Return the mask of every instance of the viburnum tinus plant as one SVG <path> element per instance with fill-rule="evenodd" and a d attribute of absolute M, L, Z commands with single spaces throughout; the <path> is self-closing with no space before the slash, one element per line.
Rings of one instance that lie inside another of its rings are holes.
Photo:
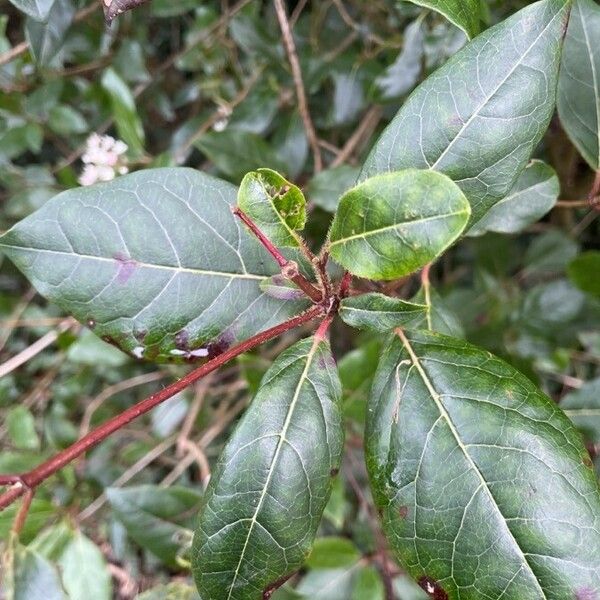
<path fill-rule="evenodd" d="M 344 441 L 340 383 L 328 339 L 329 326 L 336 317 L 355 328 L 389 333 L 369 397 L 366 422 L 366 458 L 374 499 L 391 548 L 405 568 L 434 599 L 591 600 L 600 598 L 600 492 L 587 450 L 567 416 L 520 372 L 486 351 L 453 337 L 452 327 L 439 310 L 428 279 L 429 266 L 462 237 L 535 221 L 549 209 L 542 193 L 534 206 L 518 206 L 523 190 L 544 186 L 548 178 L 544 165 L 529 162 L 557 106 L 565 129 L 595 172 L 600 168 L 600 8 L 591 0 L 541 0 L 478 36 L 479 8 L 474 2 L 418 2 L 443 12 L 474 39 L 415 90 L 372 149 L 355 186 L 342 195 L 323 247 L 315 254 L 301 234 L 307 219 L 306 200 L 300 188 L 269 167 L 248 173 L 239 187 L 189 168 L 145 169 L 109 182 L 63 192 L 0 237 L 0 247 L 43 295 L 102 337 L 141 361 L 203 361 L 202 365 L 176 383 L 135 405 L 28 473 L 2 476 L 0 483 L 10 486 L 0 498 L 0 509 L 22 496 L 30 497 L 41 482 L 113 432 L 237 356 L 304 323 L 315 322 L 315 334 L 292 345 L 275 360 L 222 453 L 204 498 L 192 553 L 195 580 L 202 600 L 266 600 L 304 564 L 340 466 Z M 421 271 L 422 289 L 412 301 L 354 289 L 353 278 L 390 282 Z M 589 198 L 599 195 L 599 176 Z"/>

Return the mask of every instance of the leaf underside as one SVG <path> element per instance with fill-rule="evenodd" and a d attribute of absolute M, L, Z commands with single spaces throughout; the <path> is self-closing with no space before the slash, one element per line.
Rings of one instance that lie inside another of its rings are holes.
<path fill-rule="evenodd" d="M 394 335 L 383 353 L 372 390 L 367 431 L 367 462 L 375 497 L 390 544 L 404 566 L 434 597 L 454 599 L 556 600 L 596 597 L 600 589 L 600 492 L 590 462 L 579 435 L 559 408 L 518 371 L 490 354 L 459 340 L 425 332 Z"/>
<path fill-rule="evenodd" d="M 409 98 L 375 145 L 364 166 L 361 177 L 365 179 L 378 173 L 413 168 L 437 170 L 447 175 L 459 185 L 471 203 L 472 211 L 471 224 L 477 223 L 493 205 L 507 195 L 547 129 L 554 110 L 562 42 L 570 10 L 570 2 L 563 0 L 543 0 L 527 7 L 510 18 L 481 34 L 425 81 Z"/>
<path fill-rule="evenodd" d="M 262 600 L 264 591 L 301 567 L 309 551 L 331 490 L 332 480 L 339 470 L 343 441 L 340 404 L 341 387 L 328 342 L 310 338 L 299 342 L 282 354 L 267 372 L 258 392 L 220 457 L 207 491 L 198 529 L 194 539 L 192 564 L 197 586 L 203 600 Z"/>
<path fill-rule="evenodd" d="M 244 231 L 230 211 L 236 200 L 236 187 L 188 168 L 144 170 L 105 184 L 63 192 L 0 238 L 0 247 L 43 295 L 87 325 L 98 335 L 136 357 L 156 361 L 206 358 L 220 353 L 228 347 L 284 320 L 307 306 L 305 301 L 274 298 L 260 289 L 260 283 L 277 272 L 277 266 L 257 242 Z"/>

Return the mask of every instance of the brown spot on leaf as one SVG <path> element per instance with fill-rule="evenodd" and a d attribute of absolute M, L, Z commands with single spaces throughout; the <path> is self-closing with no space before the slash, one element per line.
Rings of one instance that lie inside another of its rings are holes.
<path fill-rule="evenodd" d="M 120 253 L 118 253 L 113 257 L 118 264 L 118 268 L 117 279 L 118 283 L 123 284 L 127 283 L 127 282 L 136 269 L 138 264 L 134 259 L 129 258 L 125 256 Z"/>
<path fill-rule="evenodd" d="M 207 348 L 208 352 L 207 358 L 211 359 L 221 354 L 231 347 L 235 341 L 235 336 L 231 330 L 225 330 L 218 338 L 208 344 L 206 348 Z"/>
<path fill-rule="evenodd" d="M 420 586 L 429 596 L 435 600 L 448 600 L 448 595 L 438 583 L 434 580 L 428 577 L 422 577 L 418 582 Z"/>
<path fill-rule="evenodd" d="M 332 477 L 336 477 L 339 473 L 339 468 L 332 468 L 330 471 L 330 476 Z"/>
<path fill-rule="evenodd" d="M 593 469 L 594 465 L 592 460 L 590 456 L 586 455 L 583 458 L 583 462 L 586 467 L 591 468 Z"/>
<path fill-rule="evenodd" d="M 401 506 L 398 510 L 398 515 L 399 515 L 401 519 L 405 519 L 408 515 L 409 511 L 409 508 L 406 506 Z"/>

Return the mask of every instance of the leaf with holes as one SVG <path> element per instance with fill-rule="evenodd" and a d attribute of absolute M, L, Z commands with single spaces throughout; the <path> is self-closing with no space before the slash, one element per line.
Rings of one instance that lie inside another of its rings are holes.
<path fill-rule="evenodd" d="M 482 6 L 480 0 L 408 0 L 415 4 L 433 10 L 441 14 L 451 22 L 462 30 L 471 38 L 475 37 L 479 33 L 481 25 Z"/>
<path fill-rule="evenodd" d="M 398 327 L 408 327 L 422 322 L 427 312 L 427 305 L 405 301 L 399 298 L 393 298 L 377 293 L 371 293 L 343 299 L 340 305 L 339 314 L 342 320 L 347 324 L 353 327 L 380 332 L 386 332 Z"/>
<path fill-rule="evenodd" d="M 330 251 L 332 257 L 354 275 L 377 280 L 392 280 L 410 274 L 430 262 L 444 251 L 460 236 L 468 221 L 470 213 L 469 203 L 457 185 L 440 173 L 412 169 L 373 177 L 351 189 L 342 197 L 330 231 Z"/>
<path fill-rule="evenodd" d="M 236 200 L 236 187 L 188 168 L 144 170 L 101 185 L 64 191 L 0 238 L 0 247 L 32 282 L 40 293 L 93 329 L 96 334 L 136 357 L 156 361 L 195 359 L 214 356 L 228 347 L 284 320 L 307 306 L 306 301 L 278 299 L 259 289 L 262 282 L 277 272 L 277 267 L 257 241 L 247 234 L 230 211 Z"/>
<path fill-rule="evenodd" d="M 306 222 L 306 201 L 302 192 L 299 188 L 289 182 L 277 172 L 270 169 L 260 169 L 254 172 L 248 173 L 241 182 L 238 194 L 238 206 L 244 213 L 248 215 L 273 244 L 280 247 L 299 247 L 301 242 L 297 231 L 302 230 Z"/>
<path fill-rule="evenodd" d="M 567 133 L 585 159 L 595 171 L 600 168 L 600 6 L 592 0 L 575 0 L 565 42 L 559 85 L 558 100 L 558 108 L 561 121 Z"/>
<path fill-rule="evenodd" d="M 197 586 L 203 600 L 262 600 L 265 593 L 302 566 L 311 546 L 340 464 L 343 441 L 340 401 L 341 387 L 328 342 L 315 337 L 300 341 L 282 354 L 265 375 L 260 389 L 224 450 L 211 479 L 193 546 L 192 563 Z"/>
<path fill-rule="evenodd" d="M 543 0 L 527 7 L 513 16 L 480 35 L 425 81 L 410 97 L 375 145 L 364 166 L 362 174 L 363 179 L 379 173 L 409 168 L 431 169 L 445 173 L 461 187 L 472 206 L 471 224 L 477 223 L 490 208 L 508 194 L 547 129 L 555 107 L 555 95 L 563 37 L 570 10 L 570 2 L 565 0 Z"/>
<path fill-rule="evenodd" d="M 405 333 L 397 332 L 384 350 L 371 393 L 367 427 L 367 463 L 374 495 L 389 542 L 406 570 L 435 598 L 504 598 L 508 600 L 593 598 L 600 588 L 600 492 L 588 455 L 576 430 L 561 410 L 515 369 L 487 352 L 459 340 L 427 332 Z"/>

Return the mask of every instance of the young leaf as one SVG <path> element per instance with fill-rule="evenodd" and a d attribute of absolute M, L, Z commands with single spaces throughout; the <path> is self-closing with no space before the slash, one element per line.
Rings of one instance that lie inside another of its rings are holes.
<path fill-rule="evenodd" d="M 480 0 L 408 0 L 413 3 L 426 8 L 436 11 L 441 14 L 467 34 L 470 39 L 474 37 L 480 32 L 481 24 L 481 13 L 482 9 Z"/>
<path fill-rule="evenodd" d="M 279 357 L 266 374 L 258 393 L 225 448 L 211 479 L 193 546 L 192 563 L 197 586 L 203 600 L 262 600 L 264 592 L 301 567 L 310 549 L 331 489 L 331 482 L 339 470 L 343 441 L 343 432 L 340 407 L 341 387 L 328 343 L 315 337 L 298 342 Z"/>
<path fill-rule="evenodd" d="M 541 161 L 533 160 L 522 173 L 510 192 L 506 197 L 495 204 L 469 232 L 472 235 L 479 235 L 489 231 L 501 233 L 518 233 L 539 220 L 553 208 L 558 198 L 560 191 L 560 182 L 553 168 Z"/>
<path fill-rule="evenodd" d="M 306 201 L 302 192 L 298 187 L 292 184 L 274 170 L 264 168 L 247 174 L 241 182 L 238 194 L 238 207 L 254 221 L 265 235 L 278 247 L 298 247 L 302 244 L 296 231 L 304 229 L 306 221 Z"/>
<path fill-rule="evenodd" d="M 398 327 L 407 327 L 423 321 L 428 307 L 423 304 L 417 304 L 397 298 L 393 298 L 377 293 L 370 293 L 359 296 L 346 298 L 341 302 L 339 314 L 343 321 L 353 327 L 381 332 L 389 331 Z"/>
<path fill-rule="evenodd" d="M 448 177 L 436 172 L 411 169 L 372 177 L 348 191 L 342 198 L 330 231 L 330 251 L 332 257 L 354 275 L 377 280 L 393 280 L 409 274 L 435 259 L 459 237 L 468 222 L 470 211 L 469 203 L 459 188 Z"/>
<path fill-rule="evenodd" d="M 598 42 L 600 38 L 600 6 L 592 0 L 576 0 L 573 7 L 564 47 L 558 93 L 558 108 L 560 119 L 567 133 L 581 154 L 594 170 L 600 169 L 600 48 Z"/>
<path fill-rule="evenodd" d="M 430 169 L 445 173 L 461 187 L 472 206 L 471 224 L 477 223 L 493 205 L 508 194 L 546 130 L 554 110 L 556 85 L 563 37 L 570 10 L 569 0 L 543 0 L 529 6 L 479 36 L 424 82 L 409 98 L 375 145 L 364 166 L 362 174 L 363 179 L 382 172 L 411 168 Z"/>
<path fill-rule="evenodd" d="M 600 298 L 600 251 L 589 251 L 581 254 L 574 259 L 568 266 L 568 274 L 570 279 L 578 288 L 591 295 Z"/>
<path fill-rule="evenodd" d="M 469 598 L 582 598 L 600 588 L 600 491 L 580 436 L 561 410 L 515 369 L 489 353 L 461 341 L 427 332 L 399 333 L 392 338 L 383 353 L 373 387 L 367 426 L 367 462 L 374 494 L 390 544 L 403 565 L 432 597 L 457 598 L 469 587 Z"/>
<path fill-rule="evenodd" d="M 143 548 L 151 552 L 171 568 L 177 568 L 178 564 L 176 559 L 182 548 L 181 538 L 193 525 L 202 497 L 192 490 L 180 487 L 164 488 L 148 485 L 122 489 L 110 488 L 105 493 L 117 518 L 122 522 L 131 538 Z"/>
<path fill-rule="evenodd" d="M 231 211 L 236 199 L 236 187 L 191 169 L 164 169 L 142 170 L 109 183 L 63 192 L 0 238 L 0 247 L 33 283 L 40 293 L 93 329 L 95 333 L 136 357 L 159 361 L 181 357 L 193 359 L 214 355 L 229 346 L 280 322 L 305 307 L 307 302 L 278 300 L 260 290 L 260 282 L 277 272 L 277 267 L 260 245 L 243 230 Z"/>
<path fill-rule="evenodd" d="M 75 12 L 75 8 L 71 0 L 55 0 L 52 5 L 50 12 L 48 13 L 46 22 L 40 22 L 33 18 L 26 20 L 26 36 L 29 42 L 31 52 L 36 62 L 40 65 L 47 65 L 58 52 L 64 43 L 66 33 L 71 25 Z"/>

